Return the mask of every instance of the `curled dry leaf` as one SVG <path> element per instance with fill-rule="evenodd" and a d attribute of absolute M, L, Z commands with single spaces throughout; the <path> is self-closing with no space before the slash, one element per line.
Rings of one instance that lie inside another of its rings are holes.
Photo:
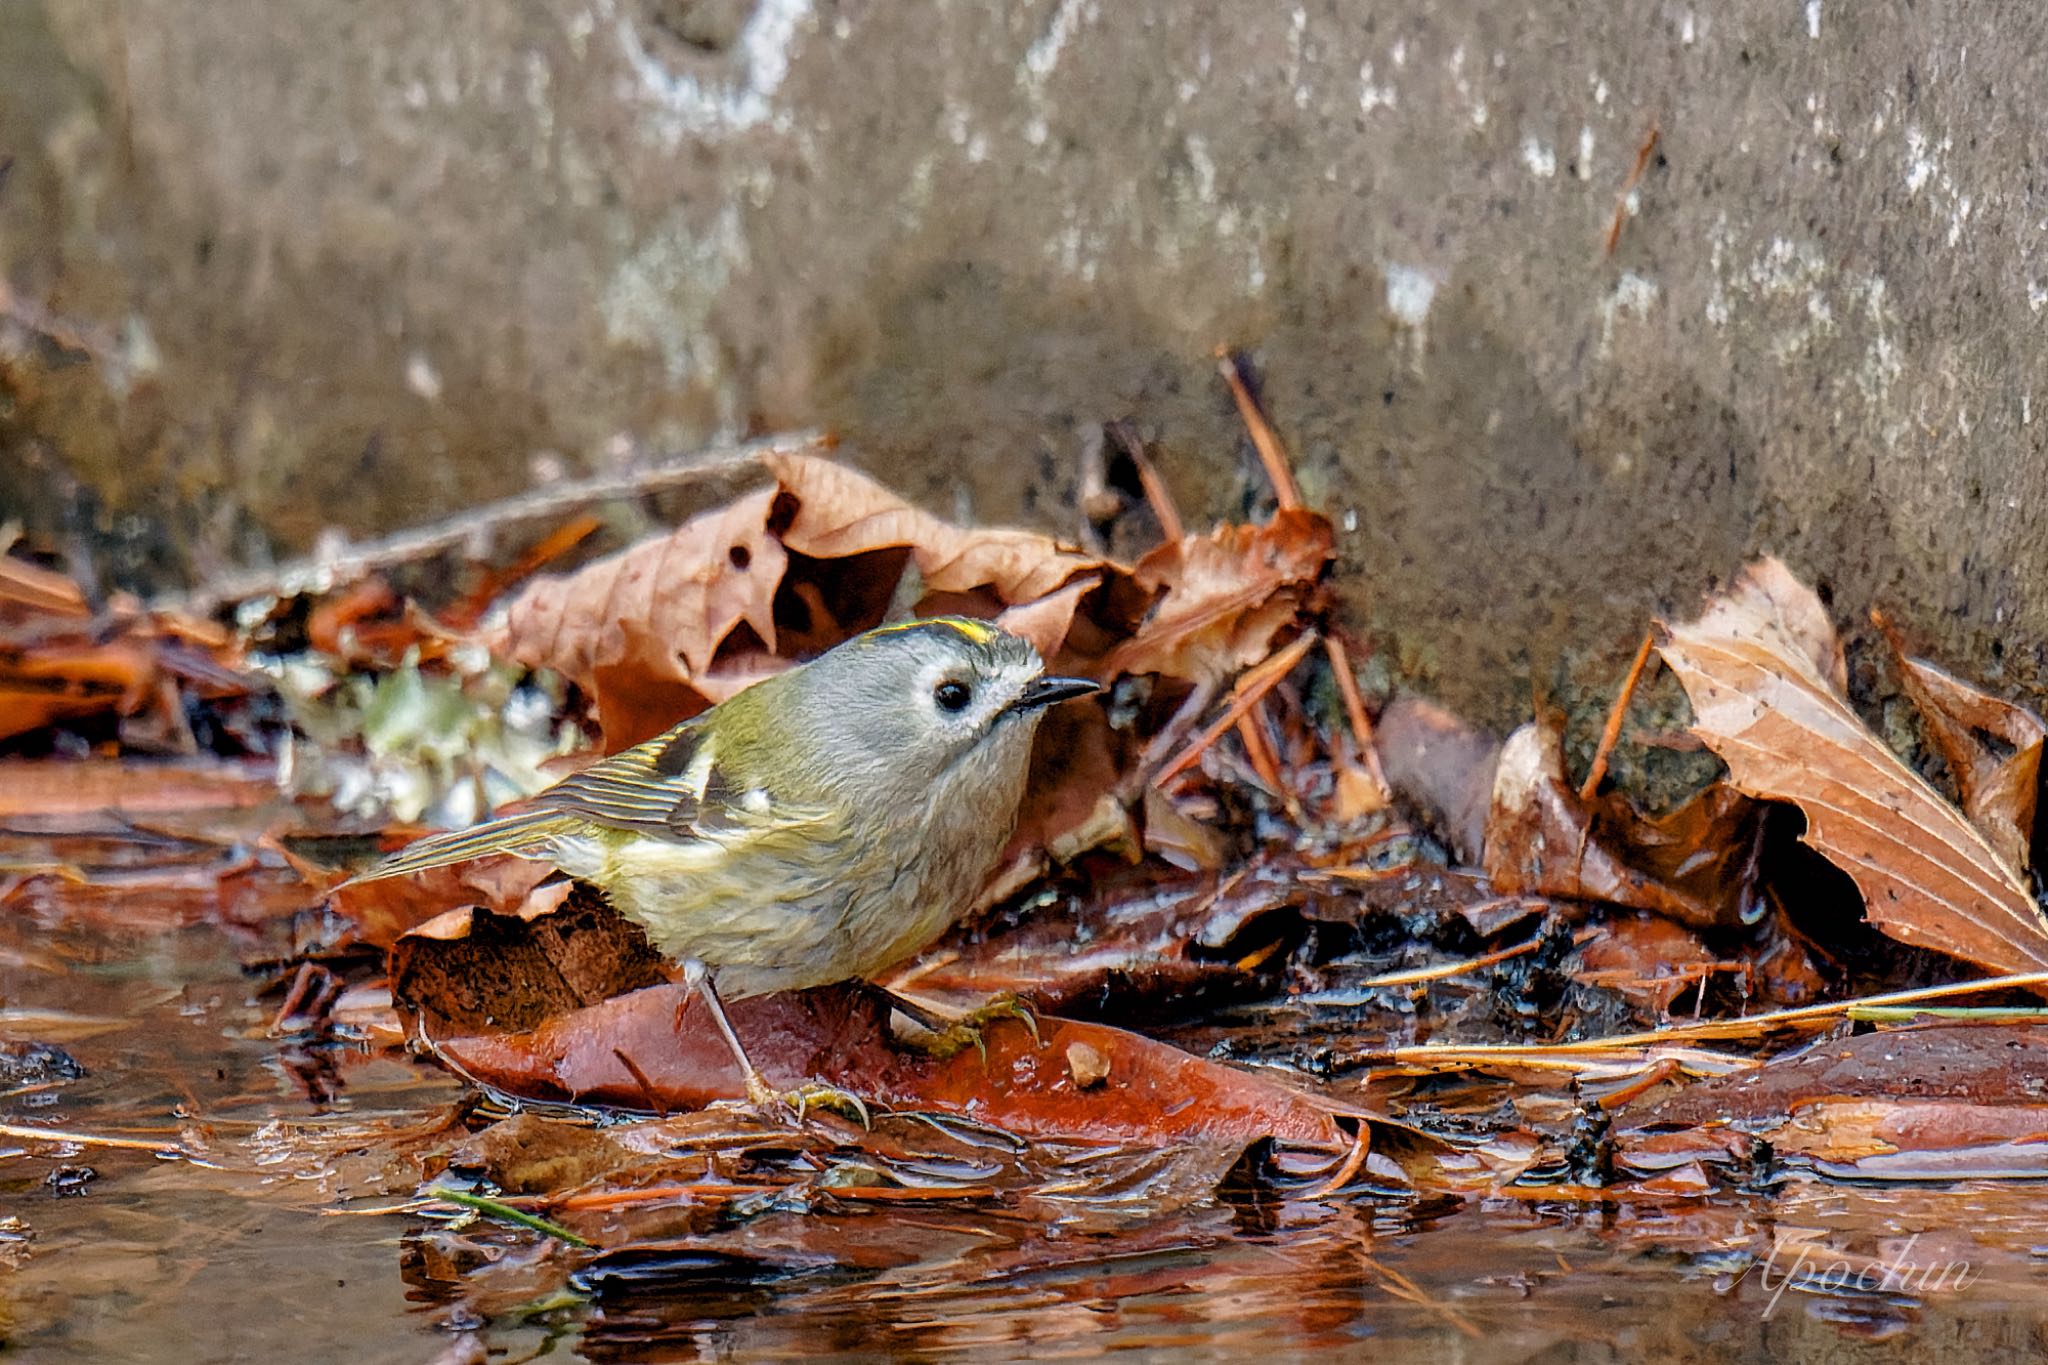
<path fill-rule="evenodd" d="M 334 911 L 352 923 L 357 938 L 376 946 L 389 946 L 415 928 L 449 913 L 463 913 L 468 906 L 508 914 L 516 913 L 543 882 L 553 875 L 553 869 L 542 862 L 497 853 L 459 864 L 431 869 L 405 877 L 352 883 L 335 890 L 330 897 Z"/>
<path fill-rule="evenodd" d="M 767 488 L 690 520 L 674 531 L 593 563 L 569 576 L 537 579 L 511 603 L 501 625 L 486 640 L 493 651 L 529 665 L 551 667 L 583 687 L 593 699 L 607 740 L 615 748 L 670 726 L 716 699 L 705 679 L 721 644 L 743 622 L 771 652 L 777 640 L 773 606 L 788 555 L 769 527 L 777 490 Z"/>
<path fill-rule="evenodd" d="M 998 613 L 1050 656 L 1058 652 L 1082 598 L 1111 567 L 1031 531 L 960 529 L 924 512 L 860 473 L 815 456 L 778 451 L 763 460 L 778 482 L 569 575 L 538 579 L 510 603 L 501 623 L 483 636 L 491 650 L 530 666 L 547 666 L 573 680 L 593 698 L 607 747 L 615 750 L 655 734 L 785 665 L 786 659 L 825 648 L 882 620 L 907 560 L 915 563 L 924 589 L 948 609 Z"/>
<path fill-rule="evenodd" d="M 1643 817 L 1620 796 L 1583 801 L 1564 773 L 1560 735 L 1540 721 L 1517 729 L 1501 751 L 1487 824 L 1483 867 L 1499 891 L 1604 901 L 1650 911 L 1697 929 L 1735 924 L 1753 881 L 1760 812 L 1754 802 L 1722 784 L 1712 785 L 1676 811 L 1659 818 Z"/>
<path fill-rule="evenodd" d="M 1314 604 L 1314 592 L 1332 556 L 1333 536 L 1329 522 L 1317 514 L 1296 508 L 1282 509 L 1265 525 L 1224 525 L 1209 536 L 1190 536 L 1158 547 L 1139 562 L 1132 574 L 1140 587 L 1160 594 L 1151 612 L 1130 639 L 1113 649 L 1104 664 L 1107 674 L 1161 673 L 1194 682 L 1219 683 L 1271 654 L 1275 637 Z"/>
<path fill-rule="evenodd" d="M 765 456 L 763 461 L 796 507 L 780 537 L 790 549 L 815 559 L 840 559 L 886 548 L 908 548 L 928 592 L 961 593 L 989 587 L 1008 605 L 1045 597 L 1078 575 L 1100 568 L 1104 563 L 1041 534 L 1019 530 L 958 528 L 913 506 L 878 483 L 839 463 L 797 453 L 776 451 Z"/>
<path fill-rule="evenodd" d="M 2034 832 L 2043 747 L 2048 731 L 2041 719 L 2025 708 L 1991 696 L 1926 661 L 1900 654 L 1898 659 L 1906 690 L 1923 717 L 1927 736 L 1941 754 L 1956 782 L 1964 811 L 2010 868 L 2022 872 L 2027 866 Z"/>
<path fill-rule="evenodd" d="M 2017 874 L 1980 831 L 1923 779 L 1904 765 L 1854 714 L 1843 691 L 1839 648 L 1816 637 L 1826 617 L 1818 599 L 1774 559 L 1752 564 L 1695 622 L 1670 627 L 1660 653 L 1686 690 L 1696 715 L 1693 731 L 1730 766 L 1730 783 L 1755 797 L 1796 803 L 1808 818 L 1803 839 L 1857 881 L 1871 923 L 1896 939 L 2009 973 L 2048 967 L 2048 926 Z"/>
<path fill-rule="evenodd" d="M 1099 575 L 1089 575 L 1078 579 L 1039 598 L 1007 608 L 995 620 L 1005 630 L 1030 642 L 1046 660 L 1053 660 L 1059 655 L 1066 641 L 1082 598 L 1099 585 Z"/>

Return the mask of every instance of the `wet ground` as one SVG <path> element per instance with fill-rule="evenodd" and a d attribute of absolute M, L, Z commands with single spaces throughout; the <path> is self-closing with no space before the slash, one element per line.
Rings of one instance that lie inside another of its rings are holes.
<path fill-rule="evenodd" d="M 1767 1193 L 1585 1203 L 1534 1197 L 1282 1199 L 1253 1187 L 1168 1204 L 1073 1204 L 1062 1218 L 1025 1217 L 1001 1204 L 764 1209 L 744 1224 L 746 1256 L 669 1254 L 657 1264 L 582 1279 L 566 1294 L 547 1268 L 559 1245 L 525 1230 L 369 1211 L 401 1204 L 418 1189 L 420 1138 L 447 1130 L 462 1089 L 433 1066 L 385 1049 L 269 1036 L 277 1001 L 243 965 L 283 946 L 294 891 L 288 875 L 258 869 L 221 882 L 197 875 L 210 857 L 185 850 L 195 874 L 141 864 L 97 887 L 13 883 L 0 922 L 0 1037 L 57 1045 L 89 1073 L 73 1080 L 48 1055 L 18 1061 L 0 1102 L 0 1330 L 13 1358 L 50 1362 L 136 1360 L 434 1361 L 776 1359 L 835 1352 L 985 1360 L 1088 1356 L 1116 1349 L 1143 1358 L 1305 1357 L 1335 1352 L 1470 1361 L 2023 1359 L 2048 1349 L 2048 1192 L 2029 1182 L 1863 1186 L 1798 1178 Z M 76 1135 L 32 1141 L 25 1127 Z"/>

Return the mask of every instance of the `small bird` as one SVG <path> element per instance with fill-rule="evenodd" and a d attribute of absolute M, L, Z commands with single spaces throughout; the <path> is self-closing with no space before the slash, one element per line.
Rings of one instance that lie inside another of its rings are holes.
<path fill-rule="evenodd" d="M 1013 830 L 1037 727 L 1048 705 L 1099 690 L 1091 680 L 1050 675 L 1030 643 L 979 620 L 938 616 L 874 628 L 801 665 L 764 680 L 661 735 L 608 757 L 538 794 L 522 812 L 416 842 L 355 880 L 400 876 L 497 852 L 538 859 L 601 889 L 615 909 L 639 925 L 704 1000 L 746 1078 L 748 1097 L 757 1104 L 852 1097 L 816 1083 L 781 1097 L 762 1081 L 726 1016 L 720 1000 L 875 977 L 925 948 L 968 911 Z"/>

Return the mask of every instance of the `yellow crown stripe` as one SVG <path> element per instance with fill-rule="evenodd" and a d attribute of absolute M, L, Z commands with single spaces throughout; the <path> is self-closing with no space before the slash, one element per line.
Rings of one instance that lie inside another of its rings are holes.
<path fill-rule="evenodd" d="M 920 618 L 878 627 L 868 632 L 873 637 L 935 627 L 951 629 L 977 645 L 987 645 L 996 638 L 996 631 L 984 623 L 967 618 L 951 617 Z"/>

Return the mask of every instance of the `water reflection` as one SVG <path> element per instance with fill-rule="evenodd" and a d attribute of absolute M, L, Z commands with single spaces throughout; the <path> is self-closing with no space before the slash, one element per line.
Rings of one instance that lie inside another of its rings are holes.
<path fill-rule="evenodd" d="M 1864 1187 L 1801 1178 L 1749 1196 L 1592 1203 L 1561 1199 L 1290 1201 L 1255 1181 L 1228 1181 L 1221 1199 L 1200 1195 L 1215 1171 L 1129 1155 L 1073 1155 L 1127 1166 L 1087 1173 L 1119 1198 L 895 1206 L 849 1202 L 767 1210 L 740 1221 L 681 1207 L 640 1215 L 627 1249 L 591 1258 L 524 1230 L 431 1222 L 412 1215 L 322 1217 L 321 1209 L 395 1204 L 414 1193 L 457 1114 L 458 1088 L 434 1068 L 361 1048 L 263 1036 L 274 1009 L 237 964 L 259 930 L 188 929 L 142 936 L 80 927 L 35 930 L 17 918 L 0 924 L 0 982 L 10 1029 L 64 1045 L 92 1074 L 22 1084 L 0 1098 L 0 1119 L 182 1146 L 197 1159 L 170 1161 L 140 1150 L 0 1141 L 0 1330 L 24 1358 L 45 1361 L 268 1359 L 421 1362 L 458 1350 L 593 1360 L 779 1359 L 833 1353 L 987 1360 L 1091 1356 L 1112 1349 L 1179 1359 L 1366 1354 L 1467 1361 L 1698 1358 L 2012 1359 L 2048 1346 L 2048 1213 L 2036 1187 L 2015 1183 Z M 1967 1283 L 1852 1281 L 1831 1268 L 1897 1263 L 1968 1265 Z M 931 1169 L 933 1180 L 980 1178 L 994 1154 Z M 52 1172 L 84 1165 L 96 1173 L 67 1197 Z M 1784 1248 L 1816 1248 L 1803 1265 Z"/>

